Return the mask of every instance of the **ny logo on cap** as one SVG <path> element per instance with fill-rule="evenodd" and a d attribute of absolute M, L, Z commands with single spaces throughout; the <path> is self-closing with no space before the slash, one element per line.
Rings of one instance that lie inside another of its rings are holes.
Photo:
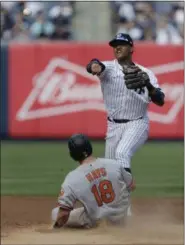
<path fill-rule="evenodd" d="M 115 37 L 120 38 L 122 37 L 122 33 L 118 33 L 120 34 L 116 34 L 118 35 Z"/>
<path fill-rule="evenodd" d="M 121 39 L 125 41 L 128 41 L 128 39 L 124 37 L 125 36 L 121 33 L 120 33 L 116 35 L 116 38 Z"/>

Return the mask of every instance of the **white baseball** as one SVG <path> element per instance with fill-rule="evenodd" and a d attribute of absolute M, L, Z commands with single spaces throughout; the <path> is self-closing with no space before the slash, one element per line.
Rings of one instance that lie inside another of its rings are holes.
<path fill-rule="evenodd" d="M 30 9 L 29 8 L 25 8 L 23 11 L 23 14 L 27 16 L 31 15 L 32 13 Z"/>

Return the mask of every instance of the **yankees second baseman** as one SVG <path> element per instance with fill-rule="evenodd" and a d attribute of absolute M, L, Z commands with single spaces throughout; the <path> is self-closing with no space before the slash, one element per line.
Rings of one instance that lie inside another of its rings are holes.
<path fill-rule="evenodd" d="M 72 136 L 69 140 L 68 145 L 71 157 L 81 165 L 67 175 L 61 188 L 61 192 L 58 198 L 58 206 L 52 210 L 52 220 L 54 223 L 54 228 L 59 228 L 65 226 L 90 228 L 96 226 L 97 222 L 103 218 L 115 224 L 124 221 L 127 215 L 127 211 L 130 201 L 129 196 L 129 192 L 135 188 L 132 181 L 132 175 L 126 171 L 121 164 L 115 164 L 115 160 L 92 157 L 92 146 L 86 135 L 78 134 Z M 74 209 L 75 201 L 79 201 L 84 207 Z"/>
<path fill-rule="evenodd" d="M 105 156 L 106 158 L 115 159 L 121 163 L 127 171 L 131 172 L 131 158 L 138 148 L 144 144 L 148 137 L 149 129 L 149 119 L 147 113 L 148 106 L 151 101 L 157 105 L 162 106 L 164 103 L 164 94 L 159 87 L 157 79 L 152 71 L 132 61 L 133 47 L 133 42 L 131 38 L 128 34 L 121 33 L 116 35 L 114 39 L 109 42 L 109 44 L 113 49 L 116 59 L 109 61 L 102 62 L 98 59 L 92 59 L 86 68 L 88 72 L 99 77 L 104 101 L 108 116 L 108 126 L 106 138 Z"/>

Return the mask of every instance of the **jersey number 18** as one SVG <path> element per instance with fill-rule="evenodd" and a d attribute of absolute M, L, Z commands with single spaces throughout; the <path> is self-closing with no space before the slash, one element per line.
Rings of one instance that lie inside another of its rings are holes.
<path fill-rule="evenodd" d="M 100 182 L 98 186 L 95 183 L 92 187 L 91 191 L 94 195 L 95 198 L 98 205 L 98 206 L 102 206 L 105 202 L 107 204 L 113 202 L 115 198 L 115 194 L 113 189 L 111 181 L 107 180 L 104 180 Z"/>

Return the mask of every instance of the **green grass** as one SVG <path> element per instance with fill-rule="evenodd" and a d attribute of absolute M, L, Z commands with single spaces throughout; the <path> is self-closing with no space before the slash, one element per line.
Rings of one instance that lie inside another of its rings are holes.
<path fill-rule="evenodd" d="M 1 195 L 52 195 L 57 196 L 60 189 L 60 186 L 66 174 L 78 165 L 70 159 L 66 143 L 52 142 L 9 142 L 3 141 L 1 145 Z M 133 159 L 132 164 L 133 173 L 136 180 L 137 189 L 133 195 L 136 196 L 143 196 L 152 197 L 156 196 L 163 197 L 182 197 L 184 192 L 183 188 L 184 186 L 184 173 L 183 152 L 184 146 L 182 142 L 170 143 L 148 143 L 136 153 Z M 94 150 L 96 156 L 103 156 L 104 152 L 104 144 L 101 142 L 93 142 Z"/>

